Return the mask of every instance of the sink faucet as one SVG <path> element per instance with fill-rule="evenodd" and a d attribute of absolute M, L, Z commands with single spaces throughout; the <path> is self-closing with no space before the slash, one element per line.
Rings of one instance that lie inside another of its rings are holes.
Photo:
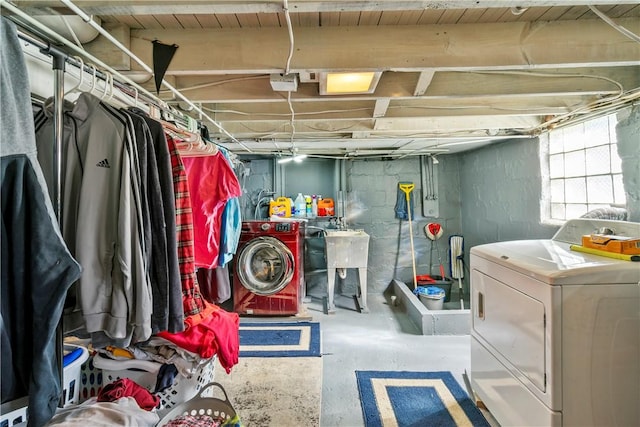
<path fill-rule="evenodd" d="M 345 219 L 343 218 L 345 217 L 338 217 L 336 221 L 337 228 L 340 230 L 343 230 L 347 228 Z"/>

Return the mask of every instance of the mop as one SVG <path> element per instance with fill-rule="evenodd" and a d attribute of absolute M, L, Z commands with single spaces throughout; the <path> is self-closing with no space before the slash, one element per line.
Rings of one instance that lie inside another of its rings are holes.
<path fill-rule="evenodd" d="M 402 182 L 398 184 L 399 189 L 405 194 L 406 198 L 407 209 L 409 225 L 409 230 L 411 250 L 412 257 L 413 277 L 413 290 L 417 289 L 416 268 L 414 247 L 412 229 L 412 212 L 410 200 L 410 195 L 411 191 L 415 188 L 415 183 L 410 183 Z"/>
<path fill-rule="evenodd" d="M 449 239 L 450 251 L 450 259 L 451 277 L 458 280 L 461 309 L 464 309 L 462 279 L 464 276 L 464 241 L 462 235 L 451 235 Z"/>

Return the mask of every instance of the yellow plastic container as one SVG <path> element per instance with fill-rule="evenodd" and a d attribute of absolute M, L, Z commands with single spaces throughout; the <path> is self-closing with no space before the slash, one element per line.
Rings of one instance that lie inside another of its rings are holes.
<path fill-rule="evenodd" d="M 317 208 L 318 212 L 318 216 L 334 216 L 335 214 L 335 210 L 334 203 L 333 199 L 329 198 L 325 198 L 317 202 L 318 203 Z"/>
<path fill-rule="evenodd" d="M 291 217 L 291 203 L 289 198 L 283 197 L 279 197 L 274 201 L 270 201 L 270 205 L 269 214 L 270 216 Z"/>

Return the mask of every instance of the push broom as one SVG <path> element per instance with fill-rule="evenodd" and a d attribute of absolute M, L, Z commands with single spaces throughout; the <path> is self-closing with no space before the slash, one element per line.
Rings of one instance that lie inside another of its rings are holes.
<path fill-rule="evenodd" d="M 413 239 L 412 228 L 412 221 L 411 210 L 410 195 L 411 191 L 415 188 L 415 183 L 398 183 L 399 187 L 404 193 L 406 198 L 408 218 L 409 224 L 409 231 L 411 250 L 412 257 L 413 277 L 413 290 L 417 289 L 416 267 L 415 262 L 415 256 Z"/>
<path fill-rule="evenodd" d="M 462 279 L 464 276 L 464 243 L 463 236 L 459 235 L 451 235 L 449 239 L 450 253 L 450 259 L 451 277 L 458 280 L 460 299 L 461 309 L 464 309 Z"/>

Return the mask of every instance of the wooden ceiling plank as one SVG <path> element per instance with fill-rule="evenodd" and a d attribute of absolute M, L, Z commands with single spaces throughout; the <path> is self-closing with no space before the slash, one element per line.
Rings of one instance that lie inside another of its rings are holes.
<path fill-rule="evenodd" d="M 174 15 L 154 15 L 154 17 L 160 24 L 163 28 L 168 30 L 171 29 L 181 29 L 183 28 L 179 22 Z"/>
<path fill-rule="evenodd" d="M 426 9 L 422 14 L 417 24 L 422 25 L 432 25 L 437 24 L 441 17 L 445 11 L 444 9 Z"/>
<path fill-rule="evenodd" d="M 203 28 L 202 26 L 195 15 L 176 15 L 175 17 L 183 28 Z"/>
<path fill-rule="evenodd" d="M 363 26 L 379 25 L 380 19 L 382 15 L 382 11 L 364 11 L 360 13 L 360 17 L 358 25 Z"/>
<path fill-rule="evenodd" d="M 321 12 L 320 15 L 320 25 L 324 27 L 331 26 L 339 26 L 339 13 L 335 12 Z"/>
<path fill-rule="evenodd" d="M 477 23 L 492 23 L 499 22 L 502 16 L 505 16 L 506 14 L 510 14 L 510 8 L 499 7 L 501 8 L 487 8 Z"/>
<path fill-rule="evenodd" d="M 128 15 L 117 15 L 113 17 L 120 23 L 124 24 L 128 26 L 132 29 L 151 29 L 148 27 L 136 17 Z M 152 29 L 160 26 L 154 18 L 154 23 L 156 27 L 151 27 Z"/>
<path fill-rule="evenodd" d="M 485 10 L 483 9 L 465 9 L 464 13 L 463 14 L 458 21 L 458 23 L 478 23 L 480 19 L 485 12 Z"/>
<path fill-rule="evenodd" d="M 447 9 L 442 15 L 439 20 L 437 24 L 455 24 L 461 17 L 464 13 L 465 9 Z"/>
<path fill-rule="evenodd" d="M 311 27 L 319 26 L 320 22 L 320 13 L 316 12 L 305 12 L 301 13 L 292 14 L 298 16 L 300 26 Z"/>
<path fill-rule="evenodd" d="M 241 28 L 256 28 L 261 26 L 257 14 L 239 14 L 235 15 L 235 16 Z"/>
<path fill-rule="evenodd" d="M 276 13 L 258 13 L 257 17 L 261 27 L 280 27 L 281 25 L 278 14 Z"/>
<path fill-rule="evenodd" d="M 539 20 L 544 21 L 553 21 L 557 20 L 567 12 L 571 8 L 568 6 L 564 6 L 560 7 L 552 7 L 547 10 L 544 14 L 539 17 Z"/>
<path fill-rule="evenodd" d="M 613 7 L 605 13 L 611 18 L 631 17 L 635 16 L 636 17 L 640 16 L 640 5 L 618 5 Z"/>
<path fill-rule="evenodd" d="M 339 25 L 342 26 L 357 26 L 359 21 L 360 16 L 360 12 L 340 12 L 339 15 Z"/>
<path fill-rule="evenodd" d="M 240 28 L 240 24 L 238 21 L 236 14 L 216 14 L 216 18 L 217 18 L 220 24 L 222 29 Z"/>
<path fill-rule="evenodd" d="M 541 16 L 542 16 L 549 11 L 550 7 L 532 7 L 528 8 L 525 12 L 518 16 L 518 21 L 526 21 L 531 22 L 540 20 Z"/>
<path fill-rule="evenodd" d="M 383 33 L 376 27 L 363 27 L 299 28 L 295 35 L 296 52 L 290 70 L 355 69 L 392 70 L 403 71 L 431 69 L 522 69 L 577 65 L 588 66 L 604 66 L 611 63 L 620 65 L 638 63 L 640 56 L 640 47 L 619 33 L 612 31 L 608 24 L 599 20 L 563 21 L 530 25 L 526 23 L 444 25 L 440 26 L 388 26 Z M 276 28 L 251 28 L 247 29 L 195 30 L 132 30 L 132 51 L 150 64 L 149 51 L 139 47 L 137 40 L 170 39 L 182 47 L 176 54 L 174 74 L 268 73 L 281 71 L 280 58 L 286 58 L 289 47 L 288 39 Z M 618 20 L 619 24 L 636 33 L 640 33 L 640 22 L 632 18 Z M 567 42 L 560 45 L 557 40 L 578 40 L 580 44 Z M 201 54 L 204 50 L 210 53 L 204 59 Z M 375 46 L 375 56 L 369 51 Z"/>
<path fill-rule="evenodd" d="M 399 20 L 398 25 L 416 25 L 420 19 L 423 11 L 419 10 L 420 11 L 404 11 L 402 12 Z"/>
<path fill-rule="evenodd" d="M 379 25 L 398 25 L 399 22 L 401 17 L 401 12 L 397 11 L 383 11 L 379 22 Z"/>
<path fill-rule="evenodd" d="M 214 14 L 198 14 L 197 18 L 203 28 L 221 28 L 219 22 Z"/>
<path fill-rule="evenodd" d="M 280 12 L 282 8 L 282 3 L 269 0 L 235 1 L 213 1 L 191 0 L 174 1 L 158 0 L 113 0 L 102 2 L 98 2 L 94 0 L 75 0 L 74 4 L 89 14 L 105 15 L 164 14 L 172 15 L 177 14 L 222 14 Z M 423 9 L 433 3 L 422 0 L 380 0 L 373 2 L 357 0 L 345 1 L 334 1 L 328 0 L 320 1 L 298 0 L 290 0 L 289 5 L 290 11 L 301 12 L 334 12 L 387 10 L 391 11 L 416 10 Z M 443 0 L 438 2 L 433 2 L 437 8 L 446 9 L 478 9 L 503 7 L 505 0 Z M 60 7 L 59 0 L 15 0 L 14 3 L 19 7 Z M 582 5 L 602 5 L 637 4 L 637 0 L 580 0 Z M 549 1 L 539 0 L 535 2 L 537 6 L 571 6 L 576 4 L 575 0 L 555 0 Z M 510 0 L 510 7 L 529 7 L 534 3 L 530 0 Z"/>
<path fill-rule="evenodd" d="M 593 17 L 594 16 L 587 6 L 573 6 L 566 12 L 561 16 L 557 19 L 564 20 L 575 20 L 579 19 L 585 15 Z"/>

